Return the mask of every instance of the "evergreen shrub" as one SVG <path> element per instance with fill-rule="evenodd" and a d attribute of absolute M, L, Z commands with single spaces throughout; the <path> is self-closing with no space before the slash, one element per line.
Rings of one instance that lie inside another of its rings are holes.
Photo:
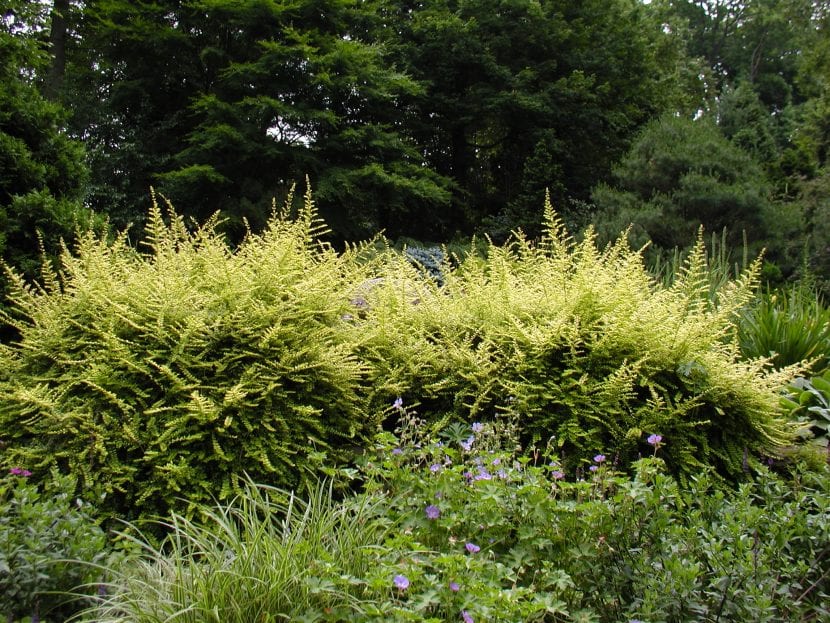
<path fill-rule="evenodd" d="M 826 370 L 822 375 L 817 375 L 810 378 L 800 377 L 795 379 L 789 387 L 789 394 L 781 399 L 782 404 L 792 417 L 804 425 L 803 435 L 819 448 L 826 459 L 830 462 L 830 370 Z"/>
<path fill-rule="evenodd" d="M 446 260 L 445 252 L 439 247 L 432 247 L 426 248 L 409 246 L 405 249 L 404 254 L 409 260 L 427 276 L 435 280 L 438 285 L 443 285 L 443 265 Z"/>
<path fill-rule="evenodd" d="M 53 464 L 76 475 L 82 488 L 104 494 L 102 512 L 131 520 L 177 510 L 186 516 L 198 503 L 229 497 L 244 471 L 256 481 L 291 488 L 323 459 L 335 464 L 352 459 L 397 397 L 420 404 L 421 415 L 436 425 L 451 420 L 515 418 L 523 440 L 547 443 L 572 467 L 603 449 L 622 467 L 648 450 L 645 430 L 673 440 L 664 457 L 673 473 L 690 474 L 709 464 L 724 476 L 740 477 L 750 461 L 784 453 L 798 427 L 780 414 L 779 391 L 800 371 L 794 366 L 773 369 L 765 359 L 741 360 L 735 320 L 755 292 L 759 263 L 712 290 L 702 237 L 669 286 L 656 281 L 624 239 L 600 251 L 590 233 L 579 243 L 570 240 L 548 201 L 543 239 L 535 245 L 520 235 L 480 255 L 475 240 L 468 255 L 442 262 L 442 282 L 425 275 L 421 266 L 376 241 L 338 253 L 314 240 L 323 231 L 309 194 L 298 218 L 276 213 L 263 234 L 251 235 L 233 252 L 216 232 L 215 219 L 191 233 L 171 207 L 168 224 L 155 204 L 150 213 L 146 249 L 133 250 L 123 236 L 110 241 L 91 233 L 82 237 L 74 253 L 64 252 L 59 275 L 44 271 L 42 285 L 32 286 L 11 271 L 13 311 L 5 318 L 20 334 L 19 342 L 0 346 L 0 434 L 10 444 L 0 461 L 8 467 L 23 463 L 40 476 Z"/>
<path fill-rule="evenodd" d="M 741 360 L 736 337 L 737 314 L 754 296 L 761 262 L 755 262 L 736 279 L 727 279 L 712 293 L 702 236 L 668 287 L 658 282 L 647 272 L 641 254 L 631 250 L 623 237 L 603 250 L 598 249 L 590 229 L 581 243 L 570 239 L 548 201 L 545 212 L 545 234 L 537 245 L 518 235 L 501 247 L 491 244 L 485 258 L 473 253 L 457 260 L 458 266 L 444 271 L 444 286 L 424 280 L 417 299 L 389 278 L 371 292 L 367 316 L 353 327 L 362 337 L 361 354 L 370 367 L 377 390 L 375 397 L 391 402 L 397 395 L 417 407 L 426 420 L 485 420 L 507 415 L 516 416 L 524 439 L 550 443 L 571 463 L 585 460 L 603 448 L 625 466 L 647 451 L 645 431 L 656 432 L 674 440 L 665 457 L 674 472 L 689 474 L 708 464 L 725 476 L 740 477 L 749 462 L 760 456 L 775 456 L 793 440 L 794 428 L 779 412 L 778 393 L 796 373 L 795 367 L 772 370 L 764 359 Z"/>
<path fill-rule="evenodd" d="M 359 264 L 314 241 L 322 229 L 309 195 L 297 219 L 276 213 L 263 233 L 249 236 L 233 253 L 216 231 L 215 218 L 192 233 L 170 207 L 168 223 L 155 201 L 150 213 L 145 251 L 131 249 L 123 235 L 113 241 L 89 233 L 81 239 L 74 253 L 64 252 L 59 276 L 45 271 L 42 286 L 32 287 L 13 272 L 12 314 L 7 319 L 20 333 L 19 343 L 0 346 L 0 435 L 9 444 L 0 461 L 11 465 L 26 465 L 38 476 L 54 465 L 77 476 L 81 487 L 104 495 L 101 511 L 127 519 L 165 514 L 173 508 L 186 515 L 196 503 L 228 498 L 244 471 L 258 481 L 293 487 L 324 453 L 332 464 L 343 460 L 364 435 L 375 432 L 375 421 L 365 413 L 361 387 L 365 372 L 342 333 L 343 317 L 351 308 L 346 288 L 358 279 L 348 272 Z"/>

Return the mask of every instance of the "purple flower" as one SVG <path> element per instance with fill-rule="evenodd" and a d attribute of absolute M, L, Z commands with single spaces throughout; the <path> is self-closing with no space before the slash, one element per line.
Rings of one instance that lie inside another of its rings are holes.
<path fill-rule="evenodd" d="M 403 406 L 403 402 L 401 397 L 397 397 L 392 406 L 396 409 L 398 410 L 402 409 Z"/>
<path fill-rule="evenodd" d="M 401 448 L 397 448 L 397 447 L 392 450 L 392 455 L 397 456 L 401 455 L 403 452 Z"/>
<path fill-rule="evenodd" d="M 657 446 L 662 440 L 662 436 L 658 434 L 653 434 L 648 437 L 647 441 L 650 445 L 655 446 Z"/>
<path fill-rule="evenodd" d="M 596 465 L 591 465 L 589 468 L 589 469 L 591 472 L 595 472 L 598 470 L 598 466 Z"/>
<path fill-rule="evenodd" d="M 9 474 L 17 476 L 28 477 L 32 475 L 31 471 L 18 467 L 14 467 L 9 470 Z"/>
<path fill-rule="evenodd" d="M 482 423 L 478 422 L 474 422 L 471 427 L 474 434 L 475 433 L 481 433 L 484 427 Z"/>
<path fill-rule="evenodd" d="M 605 455 L 601 454 L 597 454 L 593 459 L 595 463 L 603 463 L 606 459 Z"/>
<path fill-rule="evenodd" d="M 466 441 L 461 441 L 460 444 L 463 450 L 467 452 L 471 450 L 472 445 L 474 441 L 474 437 L 470 436 Z"/>
<path fill-rule="evenodd" d="M 437 464 L 434 464 L 430 465 L 429 469 L 431 473 L 436 473 L 440 470 L 442 466 L 441 465 L 436 463 Z"/>
<path fill-rule="evenodd" d="M 462 610 L 461 612 L 463 623 L 474 623 L 474 619 L 472 617 L 466 610 Z"/>
<path fill-rule="evenodd" d="M 501 461 L 500 458 L 496 457 L 498 458 L 493 459 L 491 463 L 492 465 L 496 466 L 500 465 Z"/>
<path fill-rule="evenodd" d="M 457 592 L 461 589 L 460 588 L 459 584 L 453 581 L 449 582 L 449 587 L 452 592 Z"/>
<path fill-rule="evenodd" d="M 479 472 L 472 479 L 476 481 L 485 480 L 491 480 L 492 476 L 487 470 L 483 468 L 479 468 Z"/>
<path fill-rule="evenodd" d="M 399 574 L 394 577 L 393 580 L 394 585 L 401 591 L 405 590 L 409 587 L 410 583 L 409 579 L 405 575 Z"/>
<path fill-rule="evenodd" d="M 480 551 L 480 547 L 472 542 L 467 542 L 469 543 L 466 543 L 465 547 L 468 552 L 472 554 L 477 553 Z"/>
<path fill-rule="evenodd" d="M 425 510 L 427 518 L 433 520 L 437 519 L 440 515 L 440 510 L 437 506 L 433 505 L 428 505 Z"/>
<path fill-rule="evenodd" d="M 552 472 L 551 473 L 551 477 L 556 480 L 564 479 L 565 475 L 561 470 L 556 470 Z"/>

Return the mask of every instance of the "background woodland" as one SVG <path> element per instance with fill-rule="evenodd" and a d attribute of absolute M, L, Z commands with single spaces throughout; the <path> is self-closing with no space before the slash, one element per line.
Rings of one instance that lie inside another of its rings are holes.
<path fill-rule="evenodd" d="M 634 245 L 651 240 L 653 256 L 692 245 L 699 224 L 717 235 L 726 227 L 728 247 L 767 248 L 765 278 L 774 281 L 807 271 L 827 278 L 830 117 L 829 3 L 810 0 L 581 1 L 539 0 L 289 0 L 90 0 L 2 0 L 0 31 L 0 249 L 3 259 L 30 276 L 38 274 L 41 251 L 56 255 L 61 240 L 104 220 L 140 240 L 153 186 L 186 216 L 201 221 L 220 210 L 229 242 L 239 242 L 248 228 L 258 232 L 295 183 L 309 175 L 318 207 L 337 246 L 382 232 L 389 238 L 443 243 L 485 233 L 498 242 L 518 227 L 534 238 L 539 233 L 545 188 L 571 232 L 593 222 L 605 242 L 630 225 Z"/>

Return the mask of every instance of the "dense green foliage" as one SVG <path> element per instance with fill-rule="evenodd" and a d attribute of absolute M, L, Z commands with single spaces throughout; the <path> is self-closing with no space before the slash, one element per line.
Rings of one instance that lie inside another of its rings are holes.
<path fill-rule="evenodd" d="M 37 72 L 49 62 L 40 49 L 34 31 L 43 20 L 42 9 L 37 3 L 5 2 L 0 17 L 0 257 L 32 277 L 37 274 L 41 261 L 41 248 L 56 254 L 61 237 L 69 239 L 77 226 L 88 227 L 89 219 L 80 202 L 84 192 L 87 175 L 82 144 L 69 138 L 63 130 L 67 116 L 60 106 L 45 99 L 38 90 L 35 78 Z M 0 295 L 6 295 L 5 283 L 0 281 Z"/>
<path fill-rule="evenodd" d="M 801 285 L 779 292 L 766 292 L 744 311 L 739 326 L 739 339 L 742 353 L 747 358 L 769 357 L 772 364 L 778 368 L 808 360 L 815 372 L 823 372 L 830 363 L 830 311 L 814 289 Z"/>
<path fill-rule="evenodd" d="M 15 621 L 30 617 L 44 621 L 64 621 L 84 607 L 84 602 L 69 597 L 97 592 L 93 583 L 103 576 L 100 566 L 107 562 L 108 553 L 106 536 L 92 517 L 96 510 L 75 497 L 73 478 L 52 473 L 41 488 L 27 482 L 30 472 L 22 468 L 14 468 L 0 479 L 0 615 L 4 620 Z"/>
<path fill-rule="evenodd" d="M 469 421 L 516 414 L 524 439 L 553 439 L 569 464 L 602 447 L 627 465 L 643 451 L 641 431 L 656 430 L 675 439 L 666 457 L 671 469 L 688 474 L 705 465 L 715 465 L 722 474 L 740 477 L 747 452 L 777 454 L 793 432 L 778 414 L 777 392 L 795 370 L 768 371 L 763 360 L 742 361 L 736 340 L 735 320 L 740 309 L 753 298 L 759 264 L 711 294 L 702 239 L 669 288 L 656 283 L 645 269 L 643 259 L 622 240 L 600 252 L 590 236 L 580 243 L 570 242 L 548 204 L 546 235 L 537 247 L 520 237 L 503 246 L 490 246 L 484 259 L 473 253 L 444 269 L 444 286 L 401 279 L 394 264 L 367 296 L 368 310 L 354 322 L 355 339 L 382 398 L 390 402 L 396 395 L 421 403 L 422 414 L 430 420 L 451 417 Z"/>
<path fill-rule="evenodd" d="M 83 489 L 106 495 L 100 509 L 124 519 L 165 513 L 171 508 L 187 509 L 197 502 L 229 497 L 243 473 L 287 486 L 297 484 L 316 454 L 327 452 L 334 463 L 348 455 L 347 448 L 375 430 L 375 421 L 365 413 L 361 389 L 363 370 L 338 328 L 350 303 L 343 294 L 347 260 L 310 240 L 318 225 L 309 199 L 299 219 L 291 221 L 275 216 L 263 234 L 251 237 L 232 255 L 211 222 L 192 234 L 174 214 L 166 225 L 158 208 L 150 212 L 147 254 L 137 254 L 121 237 L 111 243 L 90 233 L 80 241 L 76 255 L 63 254 L 61 281 L 54 276 L 41 291 L 15 280 L 13 322 L 22 336 L 20 346 L 2 346 L 0 428 L 9 446 L 1 459 L 42 474 L 53 463 L 77 476 Z"/>
<path fill-rule="evenodd" d="M 789 411 L 790 416 L 805 424 L 805 435 L 826 452 L 830 453 L 830 370 L 822 374 L 808 378 L 800 377 L 794 380 L 789 389 L 791 393 L 788 397 L 782 398 L 782 403 Z M 827 457 L 830 461 L 830 454 Z"/>
<path fill-rule="evenodd" d="M 728 493 L 718 489 L 705 471 L 683 488 L 662 472 L 661 456 L 674 441 L 652 438 L 651 457 L 638 461 L 634 478 L 622 477 L 598 455 L 582 479 L 564 471 L 544 449 L 513 453 L 515 440 L 504 427 L 451 425 L 439 439 L 412 425 L 413 415 L 401 404 L 402 436 L 383 438 L 359 471 L 366 492 L 333 505 L 322 486 L 311 492 L 309 503 L 265 487 L 249 487 L 237 501 L 204 512 L 201 524 L 174 519 L 167 549 L 148 547 L 142 561 L 123 567 L 90 617 L 98 622 L 156 622 L 177 613 L 177 620 L 198 622 L 213 619 L 234 623 L 285 618 L 294 621 L 414 621 L 517 622 L 530 621 L 612 623 L 631 621 L 713 622 L 721 620 L 779 623 L 825 619 L 830 588 L 825 568 L 830 551 L 830 495 L 827 472 L 800 474 L 789 484 L 762 468 L 755 482 Z"/>
<path fill-rule="evenodd" d="M 291 487 L 326 454 L 333 464 L 353 458 L 396 396 L 422 401 L 424 415 L 431 421 L 493 419 L 509 413 L 519 418 L 522 439 L 553 440 L 569 466 L 602 447 L 627 466 L 643 452 L 642 431 L 655 430 L 674 439 L 665 456 L 671 470 L 687 476 L 708 465 L 722 475 L 741 479 L 746 461 L 779 454 L 796 432 L 778 413 L 778 393 L 797 369 L 767 370 L 764 360 L 740 360 L 734 322 L 740 309 L 751 299 L 759 265 L 711 294 L 702 240 L 669 288 L 656 283 L 624 240 L 600 252 L 590 236 L 578 244 L 569 240 L 548 203 L 545 236 L 538 247 L 519 237 L 504 246 L 491 245 L 483 258 L 474 252 L 441 270 L 443 286 L 404 255 L 366 245 L 338 254 L 313 238 L 323 232 L 309 195 L 298 218 L 276 213 L 263 235 L 251 235 L 233 253 L 210 221 L 192 234 L 172 211 L 167 225 L 158 207 L 150 211 L 147 253 L 139 254 L 120 237 L 112 241 L 88 233 L 73 254 L 64 252 L 60 277 L 46 272 L 42 287 L 33 287 L 14 274 L 13 311 L 9 319 L 22 338 L 0 348 L 0 429 L 8 445 L 0 461 L 44 474 L 54 463 L 77 476 L 83 489 L 105 495 L 102 511 L 127 518 L 163 514 L 173 507 L 187 514 L 194 504 L 235 492 L 240 474 Z"/>
<path fill-rule="evenodd" d="M 687 83 L 673 81 L 685 59 L 681 43 L 668 36 L 646 6 L 627 0 L 576 3 L 560 1 L 488 0 L 405 2 L 398 0 L 295 2 L 272 0 L 139 1 L 97 0 L 72 7 L 62 101 L 72 110 L 74 131 L 89 145 L 93 175 L 89 202 L 121 223 L 141 219 L 148 186 L 153 184 L 200 219 L 221 208 L 231 223 L 263 224 L 272 195 L 280 199 L 293 182 L 307 174 L 313 177 L 321 210 L 338 236 L 354 239 L 385 229 L 388 234 L 445 239 L 504 212 L 499 229 L 505 232 L 520 222 L 529 225 L 547 186 L 568 210 L 574 200 L 587 200 L 591 186 L 606 177 L 613 161 L 622 154 L 633 131 L 649 117 L 686 98 Z"/>
<path fill-rule="evenodd" d="M 780 279 L 802 270 L 802 250 L 819 276 L 826 278 L 825 171 L 830 142 L 827 90 L 830 71 L 827 4 L 813 0 L 677 0 L 590 2 L 483 0 L 408 2 L 401 0 L 298 2 L 275 0 L 56 1 L 40 3 L 6 0 L 4 14 L 10 48 L 25 46 L 27 57 L 12 55 L 17 76 L 60 117 L 60 104 L 69 110 L 73 135 L 85 143 L 91 180 L 68 169 L 61 179 L 119 227 L 144 220 L 149 186 L 154 185 L 201 222 L 219 208 L 232 243 L 241 240 L 248 222 L 256 232 L 267 222 L 271 198 L 281 201 L 293 183 L 311 174 L 321 209 L 339 242 L 369 237 L 381 229 L 393 239 L 402 236 L 441 242 L 483 230 L 500 242 L 519 226 L 533 239 L 539 232 L 536 210 L 547 188 L 565 221 L 574 233 L 593 219 L 592 188 L 604 223 L 608 214 L 607 182 L 626 193 L 625 182 L 611 175 L 644 124 L 667 116 L 708 121 L 709 130 L 672 135 L 677 151 L 708 154 L 693 176 L 678 182 L 676 196 L 654 206 L 665 187 L 644 187 L 621 203 L 600 232 L 651 221 L 643 231 L 659 251 L 688 246 L 701 221 L 714 231 L 727 222 L 736 241 L 745 228 L 753 248 L 766 247 Z M 51 186 L 57 204 L 34 198 L 9 213 L 8 230 L 30 238 L 19 261 L 31 266 L 35 224 L 48 232 L 47 247 L 71 226 L 71 215 Z M 13 91 L 1 108 L 13 111 L 21 100 Z M 757 162 L 735 157 L 722 138 Z M 667 225 L 655 232 L 656 212 L 666 217 Z M 701 171 L 721 157 L 725 158 L 718 170 Z M 640 186 L 659 182 L 644 174 Z"/>
<path fill-rule="evenodd" d="M 202 220 L 220 208 L 238 238 L 244 218 L 258 230 L 266 221 L 273 196 L 281 201 L 291 186 L 306 175 L 313 176 L 323 212 L 342 237 L 362 238 L 382 228 L 401 230 L 403 219 L 414 211 L 431 220 L 449 205 L 449 180 L 424 167 L 417 148 L 401 129 L 409 117 L 405 101 L 422 87 L 393 67 L 383 47 L 357 35 L 356 26 L 371 10 L 354 0 L 328 0 L 324 3 L 259 1 L 147 2 L 110 0 L 88 3 L 77 26 L 82 40 L 68 79 L 78 97 L 71 100 L 76 126 L 93 149 L 94 206 L 115 215 L 121 224 L 140 217 L 150 183 Z"/>
<path fill-rule="evenodd" d="M 633 224 L 629 234 L 634 245 L 639 247 L 651 240 L 657 248 L 668 249 L 687 246 L 701 224 L 708 231 L 719 232 L 726 228 L 731 238 L 731 246 L 738 247 L 744 231 L 752 242 L 769 238 L 771 224 L 767 224 L 769 205 L 761 168 L 745 152 L 728 141 L 715 126 L 706 120 L 695 121 L 671 116 L 651 122 L 644 130 L 625 157 L 614 170 L 615 186 L 595 188 L 593 197 L 598 209 L 595 220 L 606 240 L 614 240 L 620 231 Z"/>
<path fill-rule="evenodd" d="M 538 233 L 538 207 L 549 187 L 558 205 L 568 213 L 573 199 L 587 199 L 591 186 L 607 175 L 611 165 L 622 153 L 632 132 L 647 118 L 664 107 L 679 87 L 661 79 L 674 68 L 655 54 L 665 38 L 658 25 L 650 19 L 645 8 L 627 0 L 571 2 L 556 0 L 541 3 L 524 0 L 469 0 L 459 3 L 435 1 L 414 4 L 397 0 L 376 0 L 384 23 L 379 39 L 392 48 L 401 68 L 425 87 L 414 101 L 415 115 L 408 130 L 423 149 L 426 164 L 443 175 L 450 176 L 457 186 L 452 213 L 432 225 L 432 232 L 441 227 L 468 228 L 499 215 L 509 229 L 519 225 L 530 226 Z"/>

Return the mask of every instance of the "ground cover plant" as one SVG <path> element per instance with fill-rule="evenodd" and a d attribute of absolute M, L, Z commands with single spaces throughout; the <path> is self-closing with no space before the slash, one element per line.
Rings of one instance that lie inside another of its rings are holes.
<path fill-rule="evenodd" d="M 284 492 L 250 484 L 237 500 L 205 511 L 201 524 L 174 518 L 167 548 L 146 547 L 142 561 L 123 567 L 86 617 L 100 623 L 155 621 L 317 621 L 612 622 L 818 621 L 830 615 L 830 491 L 827 471 L 795 473 L 789 482 L 763 467 L 754 472 L 755 480 L 734 490 L 721 490 L 705 470 L 683 487 L 666 472 L 662 456 L 673 440 L 652 433 L 643 440 L 652 452 L 636 463 L 633 477 L 621 475 L 608 455 L 587 456 L 585 470 L 566 472 L 550 448 L 516 449 L 515 427 L 509 422 L 452 424 L 437 435 L 399 401 L 402 426 L 397 435 L 382 434 L 359 468 L 362 492 L 333 503 L 325 486 L 312 489 L 308 503 Z"/>
<path fill-rule="evenodd" d="M 54 473 L 39 487 L 29 481 L 32 474 L 27 468 L 15 467 L 0 477 L 0 619 L 16 621 L 29 617 L 46 621 L 64 621 L 84 607 L 86 600 L 80 599 L 76 588 L 84 586 L 80 593 L 88 595 L 96 592 L 95 581 L 102 577 L 101 568 L 109 555 L 106 536 L 94 518 L 95 508 L 73 496 L 74 484 L 72 478 Z"/>

